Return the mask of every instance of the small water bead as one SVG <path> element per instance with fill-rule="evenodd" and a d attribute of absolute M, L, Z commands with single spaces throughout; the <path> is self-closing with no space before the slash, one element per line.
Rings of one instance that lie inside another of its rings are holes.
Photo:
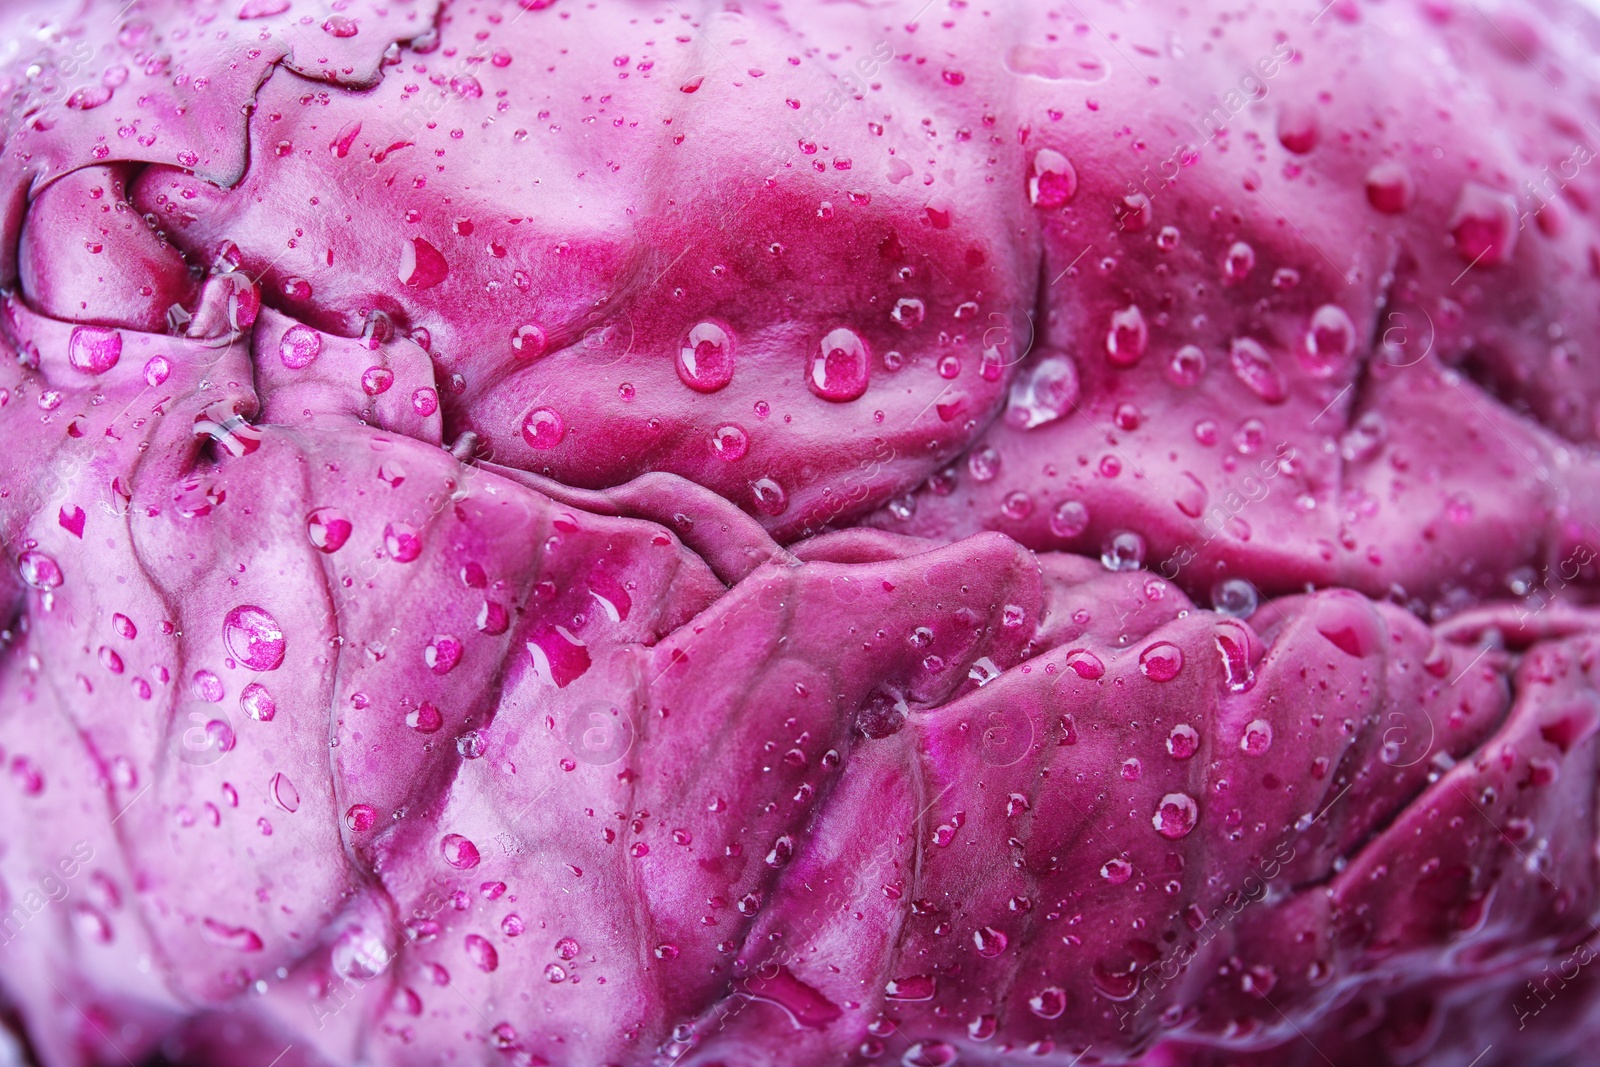
<path fill-rule="evenodd" d="M 1169 755 L 1178 760 L 1186 760 L 1192 757 L 1198 749 L 1200 738 L 1195 728 L 1188 724 L 1179 723 L 1172 728 L 1166 741 L 1166 748 Z"/>
<path fill-rule="evenodd" d="M 1270 751 L 1274 738 L 1273 729 L 1270 723 L 1262 719 L 1257 719 L 1250 722 L 1245 728 L 1240 740 L 1240 749 L 1248 756 L 1261 756 Z"/>
<path fill-rule="evenodd" d="M 1263 447 L 1266 437 L 1266 426 L 1260 419 L 1252 417 L 1241 422 L 1232 436 L 1235 448 L 1241 455 L 1251 455 L 1257 453 Z"/>
<path fill-rule="evenodd" d="M 352 832 L 362 833 L 370 830 L 376 820 L 376 812 L 370 805 L 362 804 L 356 804 L 349 807 L 345 814 L 346 824 Z"/>
<path fill-rule="evenodd" d="M 155 388 L 161 386 L 169 378 L 171 371 L 171 363 L 166 357 L 158 355 L 150 358 L 145 365 L 143 372 L 144 379 L 150 387 Z"/>
<path fill-rule="evenodd" d="M 815 395 L 832 402 L 848 402 L 859 398 L 868 388 L 870 373 L 870 356 L 866 345 L 858 335 L 846 328 L 838 328 L 825 335 L 811 358 L 807 380 L 808 387 Z"/>
<path fill-rule="evenodd" d="M 439 404 L 438 395 L 432 387 L 422 387 L 414 391 L 411 400 L 412 407 L 416 414 L 422 417 L 428 417 L 432 415 L 438 410 Z"/>
<path fill-rule="evenodd" d="M 1308 329 L 1304 339 L 1304 362 L 1311 372 L 1320 377 L 1327 377 L 1339 369 L 1353 352 L 1356 340 L 1356 328 L 1349 315 L 1340 306 L 1329 304 L 1318 307 L 1311 317 Z"/>
<path fill-rule="evenodd" d="M 991 446 L 985 445 L 973 451 L 968 458 L 968 469 L 974 479 L 979 482 L 990 482 L 998 475 L 1001 464 L 1000 454 Z"/>
<path fill-rule="evenodd" d="M 1033 206 L 1042 210 L 1052 210 L 1063 206 L 1075 195 L 1078 185 L 1078 180 L 1074 167 L 1065 155 L 1053 149 L 1045 148 L 1035 152 L 1028 182 L 1028 195 Z"/>
<path fill-rule="evenodd" d="M 560 413 L 549 407 L 538 407 L 528 413 L 521 424 L 521 435 L 529 447 L 538 450 L 550 450 L 560 445 L 566 434 L 566 423 Z"/>
<path fill-rule="evenodd" d="M 1152 818 L 1152 826 L 1165 838 L 1176 840 L 1187 836 L 1194 828 L 1198 821 L 1199 809 L 1194 799 L 1183 793 L 1169 793 L 1162 797 Z"/>
<path fill-rule="evenodd" d="M 1211 594 L 1212 607 L 1215 612 L 1237 618 L 1247 618 L 1257 610 L 1259 600 L 1257 590 L 1247 579 L 1235 577 L 1222 580 L 1213 587 Z"/>
<path fill-rule="evenodd" d="M 511 335 L 510 344 L 518 360 L 530 361 L 538 358 L 544 354 L 548 344 L 546 332 L 539 326 L 531 323 L 519 326 Z"/>
<path fill-rule="evenodd" d="M 1168 364 L 1166 376 L 1168 381 L 1175 386 L 1188 387 L 1195 385 L 1203 376 L 1207 368 L 1207 361 L 1203 351 L 1198 345 L 1188 344 L 1179 348 L 1172 356 Z"/>
<path fill-rule="evenodd" d="M 901 1067 L 955 1067 L 959 1060 L 958 1050 L 952 1045 L 946 1042 L 937 1040 L 923 1040 L 914 1044 L 901 1055 Z M 872 1046 L 881 1050 L 881 1043 L 872 1042 Z M 869 1043 L 864 1042 L 862 1047 L 867 1048 Z"/>
<path fill-rule="evenodd" d="M 1143 566 L 1146 549 L 1144 538 L 1138 533 L 1126 530 L 1113 532 L 1102 547 L 1101 562 L 1108 570 L 1115 571 L 1137 570 Z"/>
<path fill-rule="evenodd" d="M 923 301 L 913 298 L 902 298 L 897 300 L 889 316 L 901 327 L 910 330 L 924 321 L 926 310 Z"/>
<path fill-rule="evenodd" d="M 1181 233 L 1177 228 L 1169 225 L 1161 228 L 1156 237 L 1156 244 L 1162 251 L 1170 251 L 1175 249 L 1180 245 Z"/>
<path fill-rule="evenodd" d="M 270 784 L 270 793 L 276 804 L 284 811 L 292 814 L 297 812 L 301 799 L 297 789 L 289 778 L 280 772 L 273 775 Z"/>
<path fill-rule="evenodd" d="M 1284 267 L 1274 271 L 1271 282 L 1274 288 L 1284 291 L 1291 290 L 1297 287 L 1301 279 L 1298 271 L 1292 268 Z"/>
<path fill-rule="evenodd" d="M 121 613 L 114 613 L 112 621 L 112 629 L 120 636 L 131 641 L 137 637 L 137 628 L 133 621 L 126 615 Z"/>
<path fill-rule="evenodd" d="M 384 536 L 385 550 L 388 556 L 396 562 L 405 563 L 414 561 L 420 556 L 422 549 L 422 541 L 416 531 L 405 523 L 390 523 L 385 525 Z"/>
<path fill-rule="evenodd" d="M 77 326 L 69 337 L 68 349 L 69 363 L 74 369 L 87 374 L 101 374 L 111 369 L 119 362 L 123 344 L 121 334 L 118 330 L 92 326 Z"/>
<path fill-rule="evenodd" d="M 1234 243 L 1225 252 L 1222 263 L 1222 273 L 1225 280 L 1233 284 L 1241 282 L 1247 278 L 1255 266 L 1256 258 L 1254 249 L 1242 240 Z"/>
<path fill-rule="evenodd" d="M 1169 642 L 1158 642 L 1147 647 L 1140 655 L 1140 669 L 1145 676 L 1159 682 L 1169 681 L 1177 676 L 1182 670 L 1184 658 L 1181 649 L 1176 645 Z"/>
<path fill-rule="evenodd" d="M 1150 198 L 1142 193 L 1134 193 L 1123 198 L 1116 206 L 1116 215 L 1120 228 L 1128 232 L 1135 233 L 1144 231 L 1153 219 L 1153 208 Z"/>
<path fill-rule="evenodd" d="M 731 380 L 734 370 L 734 342 L 730 332 L 717 322 L 703 321 L 692 327 L 688 332 L 678 354 L 676 366 L 680 380 L 691 389 L 703 393 L 712 393 L 724 388 Z"/>
<path fill-rule="evenodd" d="M 1082 534 L 1088 527 L 1090 517 L 1086 505 L 1077 500 L 1068 500 L 1061 503 L 1053 512 L 1050 519 L 1050 529 L 1054 535 L 1064 538 L 1074 538 Z"/>
<path fill-rule="evenodd" d="M 1303 104 L 1287 103 L 1280 108 L 1277 118 L 1277 134 L 1280 144 L 1290 152 L 1300 155 L 1308 154 L 1319 141 L 1320 127 L 1316 111 L 1311 107 Z"/>
<path fill-rule="evenodd" d="M 1093 653 L 1085 649 L 1076 649 L 1068 652 L 1065 658 L 1066 666 L 1072 670 L 1077 676 L 1085 680 L 1096 680 L 1104 675 L 1104 665 L 1100 658 Z M 1070 728 L 1070 715 L 1068 719 Z"/>
<path fill-rule="evenodd" d="M 322 349 L 322 338 L 319 332 L 304 325 L 296 324 L 283 333 L 279 346 L 280 360 L 285 367 L 294 370 L 303 369 L 316 360 Z"/>
<path fill-rule="evenodd" d="M 1112 421 L 1117 428 L 1126 432 L 1131 432 L 1137 429 L 1142 421 L 1142 413 L 1136 405 L 1130 402 L 1124 402 L 1117 405 L 1113 413 Z"/>
<path fill-rule="evenodd" d="M 1287 387 L 1283 377 L 1272 357 L 1260 343 L 1249 337 L 1240 337 L 1233 340 L 1230 347 L 1230 364 L 1236 376 L 1250 391 L 1269 404 L 1283 403 L 1287 396 Z"/>
<path fill-rule="evenodd" d="M 1008 425 L 1020 429 L 1031 429 L 1056 421 L 1075 408 L 1080 394 L 1080 382 L 1075 362 L 1066 354 L 1052 354 L 1036 361 L 1016 378 L 1010 387 L 1005 420 Z"/>
<path fill-rule="evenodd" d="M 1146 351 L 1149 338 L 1148 328 L 1141 309 L 1135 304 L 1113 312 L 1105 344 L 1109 362 L 1118 367 L 1128 367 L 1136 364 Z"/>
<path fill-rule="evenodd" d="M 729 423 L 718 427 L 711 436 L 710 441 L 713 454 L 724 461 L 733 462 L 742 458 L 748 453 L 749 439 L 745 431 L 737 425 Z"/>
<path fill-rule="evenodd" d="M 1120 774 L 1123 780 L 1133 782 L 1140 780 L 1142 776 L 1142 761 L 1136 757 L 1130 757 L 1124 760 L 1120 768 Z"/>
<path fill-rule="evenodd" d="M 1450 224 L 1452 237 L 1458 256 L 1472 266 L 1489 267 L 1505 264 L 1513 257 L 1519 227 L 1516 201 L 1508 194 L 1496 191 L 1474 181 L 1468 181 L 1464 186 L 1456 204 Z"/>
<path fill-rule="evenodd" d="M 482 733 L 476 730 L 469 730 L 456 739 L 456 748 L 459 755 L 465 760 L 476 760 L 483 756 L 487 748 L 487 742 Z"/>
<path fill-rule="evenodd" d="M 217 703 L 223 700 L 225 695 L 225 689 L 220 678 L 212 671 L 202 669 L 194 672 L 191 678 L 191 690 L 196 698 L 211 703 Z"/>

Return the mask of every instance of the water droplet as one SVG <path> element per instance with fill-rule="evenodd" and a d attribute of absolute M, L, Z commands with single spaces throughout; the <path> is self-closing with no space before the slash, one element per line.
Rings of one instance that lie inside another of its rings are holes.
<path fill-rule="evenodd" d="M 1152 817 L 1152 824 L 1163 837 L 1174 840 L 1187 836 L 1194 828 L 1198 820 L 1199 810 L 1194 798 L 1182 793 L 1169 793 L 1162 797 Z"/>
<path fill-rule="evenodd" d="M 263 609 L 252 605 L 241 605 L 229 612 L 224 622 L 223 633 L 225 644 L 230 654 L 243 665 L 254 671 L 274 671 L 282 665 L 286 652 L 286 636 L 275 618 Z"/>
<path fill-rule="evenodd" d="M 421 538 L 413 528 L 404 523 L 390 523 L 385 525 L 384 536 L 385 550 L 389 557 L 397 562 L 404 563 L 413 561 L 419 557 L 423 548 Z"/>
<path fill-rule="evenodd" d="M 459 870 L 469 870 L 478 866 L 481 858 L 479 851 L 473 842 L 461 835 L 452 833 L 443 836 L 440 846 L 441 854 L 448 865 Z"/>
<path fill-rule="evenodd" d="M 958 1050 L 947 1042 L 936 1040 L 923 1040 L 914 1044 L 903 1053 L 901 1059 L 901 1067 L 955 1067 L 959 1058 Z"/>
<path fill-rule="evenodd" d="M 544 354 L 549 340 L 545 332 L 539 325 L 529 323 L 519 326 L 511 336 L 511 347 L 519 360 L 530 361 L 538 358 Z"/>
<path fill-rule="evenodd" d="M 1089 513 L 1087 508 L 1081 501 L 1068 500 L 1061 503 L 1051 515 L 1050 528 L 1054 535 L 1064 538 L 1074 538 L 1080 535 L 1087 529 L 1089 522 Z"/>
<path fill-rule="evenodd" d="M 1186 760 L 1192 757 L 1198 749 L 1200 738 L 1198 733 L 1192 725 L 1180 723 L 1172 727 L 1166 742 L 1166 748 L 1170 756 L 1179 760 Z"/>
<path fill-rule="evenodd" d="M 1008 945 L 1008 936 L 1001 931 L 989 926 L 978 928 L 974 933 L 973 940 L 977 951 L 980 956 L 986 958 L 993 958 L 1004 952 Z"/>
<path fill-rule="evenodd" d="M 397 274 L 398 280 L 408 286 L 419 289 L 427 289 L 439 285 L 448 277 L 448 265 L 442 254 L 430 243 L 419 237 L 403 242 Z"/>
<path fill-rule="evenodd" d="M 239 700 L 240 706 L 247 716 L 255 721 L 268 722 L 274 718 L 277 710 L 275 700 L 265 686 L 257 682 L 251 682 L 246 685 L 240 694 Z"/>
<path fill-rule="evenodd" d="M 320 354 L 322 343 L 321 333 L 307 326 L 298 324 L 287 329 L 282 336 L 279 347 L 280 360 L 285 367 L 296 370 L 301 369 L 311 364 Z"/>
<path fill-rule="evenodd" d="M 1110 328 L 1106 340 L 1106 348 L 1109 360 L 1114 366 L 1125 367 L 1132 366 L 1143 356 L 1148 344 L 1148 328 L 1141 310 L 1136 304 L 1113 312 L 1110 322 Z"/>
<path fill-rule="evenodd" d="M 1306 365 L 1310 371 L 1320 377 L 1326 377 L 1337 371 L 1354 350 L 1356 338 L 1355 326 L 1350 317 L 1340 306 L 1328 304 L 1317 308 L 1313 314 L 1304 340 Z"/>
<path fill-rule="evenodd" d="M 1041 1019 L 1051 1020 L 1059 1018 L 1065 1012 L 1067 1004 L 1067 994 L 1061 987 L 1047 987 L 1030 998 L 1028 1002 L 1029 1010 Z"/>
<path fill-rule="evenodd" d="M 1281 403 L 1286 399 L 1287 391 L 1284 379 L 1271 356 L 1260 343 L 1250 337 L 1235 338 L 1230 347 L 1230 364 L 1236 376 L 1256 395 L 1269 404 Z"/>
<path fill-rule="evenodd" d="M 242 952 L 258 952 L 263 950 L 263 941 L 254 931 L 242 926 L 230 926 L 211 918 L 203 918 L 202 926 L 208 939 L 219 946 Z"/>
<path fill-rule="evenodd" d="M 1086 680 L 1096 680 L 1104 675 L 1104 663 L 1093 653 L 1084 649 L 1070 650 L 1065 658 L 1066 665 L 1077 675 Z M 1071 726 L 1069 715 L 1067 725 Z"/>
<path fill-rule="evenodd" d="M 784 513 L 788 505 L 788 494 L 781 484 L 769 477 L 764 477 L 751 483 L 753 503 L 757 510 L 766 515 L 775 517 Z"/>
<path fill-rule="evenodd" d="M 1183 655 L 1181 649 L 1173 643 L 1164 641 L 1151 644 L 1140 655 L 1140 669 L 1145 676 L 1159 682 L 1169 681 L 1177 676 L 1183 665 Z"/>
<path fill-rule="evenodd" d="M 718 427 L 713 433 L 710 440 L 713 454 L 724 461 L 733 462 L 742 458 L 748 453 L 749 439 L 745 431 L 737 425 L 729 423 Z"/>
<path fill-rule="evenodd" d="M 1244 627 L 1237 623 L 1229 622 L 1217 625 L 1215 642 L 1223 663 L 1225 684 L 1231 692 L 1243 692 L 1253 687 L 1255 680 L 1254 671 L 1250 656 L 1250 638 Z"/>
<path fill-rule="evenodd" d="M 1053 354 L 1040 359 L 1020 374 L 1011 384 L 1005 418 L 1007 424 L 1019 429 L 1032 429 L 1058 420 L 1075 407 L 1080 394 L 1080 383 L 1075 362 L 1066 354 Z"/>
<path fill-rule="evenodd" d="M 1106 541 L 1102 549 L 1101 558 L 1103 566 L 1112 571 L 1126 571 L 1139 569 L 1143 564 L 1146 550 L 1145 541 L 1140 534 L 1130 531 L 1116 531 Z"/>
<path fill-rule="evenodd" d="M 424 646 L 423 657 L 425 663 L 433 673 L 441 675 L 449 673 L 459 662 L 464 652 L 464 647 L 458 639 L 451 635 L 435 635 L 428 645 Z"/>
<path fill-rule="evenodd" d="M 1366 175 L 1366 195 L 1373 208 L 1385 214 L 1398 214 L 1407 210 L 1415 199 L 1415 186 L 1407 168 L 1403 164 L 1393 161 L 1384 161 L 1373 166 Z"/>
<path fill-rule="evenodd" d="M 1114 886 L 1124 884 L 1130 879 L 1133 872 L 1132 864 L 1121 858 L 1112 858 L 1102 865 L 1100 872 L 1101 877 Z"/>
<path fill-rule="evenodd" d="M 1250 245 L 1242 241 L 1233 243 L 1227 250 L 1223 258 L 1222 271 L 1225 281 L 1236 284 L 1246 279 L 1253 270 L 1256 260 L 1255 251 Z"/>
<path fill-rule="evenodd" d="M 496 971 L 499 962 L 497 950 L 488 940 L 477 934 L 467 934 L 464 940 L 464 946 L 468 957 L 477 968 L 486 973 Z"/>
<path fill-rule="evenodd" d="M 1491 267 L 1508 262 L 1514 254 L 1518 229 L 1518 214 L 1515 200 L 1508 194 L 1497 192 L 1476 182 L 1468 181 L 1463 188 L 1450 221 L 1450 228 L 1456 250 L 1461 259 L 1476 266 Z"/>
<path fill-rule="evenodd" d="M 20 576 L 25 583 L 34 589 L 49 590 L 59 587 L 64 582 L 64 575 L 57 561 L 47 554 L 34 550 L 29 550 L 21 553 L 18 558 L 18 568 Z"/>
<path fill-rule="evenodd" d="M 1162 251 L 1171 251 L 1177 248 L 1181 240 L 1181 233 L 1175 226 L 1163 226 L 1156 236 L 1156 244 Z"/>
<path fill-rule="evenodd" d="M 310 543 L 319 550 L 325 553 L 337 552 L 348 540 L 353 530 L 352 524 L 338 508 L 326 507 L 314 511 L 307 517 L 307 530 Z"/>
<path fill-rule="evenodd" d="M 300 797 L 296 788 L 290 779 L 279 771 L 273 775 L 270 784 L 270 792 L 277 805 L 286 812 L 293 813 L 297 811 L 300 804 Z"/>
<path fill-rule="evenodd" d="M 171 367 L 170 361 L 166 357 L 157 355 L 150 358 L 145 365 L 143 372 L 144 378 L 149 386 L 156 388 L 163 384 L 170 377 Z"/>
<path fill-rule="evenodd" d="M 968 469 L 974 479 L 980 483 L 992 481 L 998 474 L 1001 464 L 1000 454 L 991 446 L 984 445 L 973 451 L 968 458 Z"/>
<path fill-rule="evenodd" d="M 430 702 L 422 701 L 418 707 L 408 712 L 405 719 L 407 726 L 420 733 L 429 734 L 439 731 L 443 724 L 443 718 L 438 708 Z"/>
<path fill-rule="evenodd" d="M 1287 103 L 1280 108 L 1277 118 L 1277 135 L 1280 143 L 1290 152 L 1301 155 L 1309 153 L 1318 143 L 1320 130 L 1316 111 L 1309 106 Z"/>
<path fill-rule="evenodd" d="M 1201 379 L 1207 368 L 1207 361 L 1203 350 L 1197 345 L 1190 344 L 1180 347 L 1171 357 L 1167 369 L 1167 379 L 1171 384 L 1181 387 L 1193 386 Z"/>
<path fill-rule="evenodd" d="M 385 367 L 373 366 L 366 369 L 363 373 L 361 382 L 364 393 L 369 396 L 377 396 L 387 391 L 392 385 L 394 381 L 394 373 Z"/>
<path fill-rule="evenodd" d="M 122 336 L 118 330 L 92 326 L 77 326 L 73 330 L 69 340 L 68 352 L 70 365 L 78 371 L 89 374 L 99 374 L 108 371 L 118 363 L 122 349 Z"/>
<path fill-rule="evenodd" d="M 355 20 L 343 15 L 332 15 L 323 22 L 322 28 L 325 33 L 337 38 L 349 38 L 358 34 L 358 26 Z"/>
<path fill-rule="evenodd" d="M 856 400 L 866 391 L 869 382 L 870 360 L 867 347 L 858 335 L 846 328 L 838 328 L 825 335 L 811 358 L 807 383 L 813 394 L 833 402 L 844 402 Z"/>
<path fill-rule="evenodd" d="M 1256 611 L 1258 604 L 1258 595 L 1256 589 L 1248 580 L 1241 578 L 1228 578 L 1217 583 L 1212 589 L 1211 596 L 1213 610 L 1223 614 L 1237 618 L 1247 618 Z"/>
<path fill-rule="evenodd" d="M 350 830 L 357 833 L 369 831 L 376 821 L 376 812 L 370 805 L 362 804 L 356 804 L 349 807 L 345 814 L 345 821 Z"/>
<path fill-rule="evenodd" d="M 890 1000 L 906 1002 L 919 1002 L 932 1000 L 936 992 L 936 981 L 933 976 L 924 974 L 891 979 L 885 985 L 885 997 Z"/>
<path fill-rule="evenodd" d="M 669 943 L 665 943 L 656 946 L 653 951 L 653 954 L 656 959 L 664 961 L 670 961 L 676 959 L 679 954 L 679 950 L 677 946 Z"/>
<path fill-rule="evenodd" d="M 1240 742 L 1240 750 L 1250 756 L 1263 756 L 1270 750 L 1274 739 L 1273 729 L 1270 723 L 1262 719 L 1257 719 L 1250 722 L 1244 729 Z"/>
<path fill-rule="evenodd" d="M 1035 153 L 1028 185 L 1029 199 L 1036 208 L 1047 210 L 1061 207 L 1073 198 L 1077 189 L 1078 179 L 1074 168 L 1066 156 L 1056 150 L 1045 148 Z"/>
<path fill-rule="evenodd" d="M 925 319 L 926 311 L 923 301 L 913 298 L 899 298 L 890 313 L 890 317 L 901 327 L 909 330 L 922 323 Z"/>
<path fill-rule="evenodd" d="M 522 437 L 531 448 L 538 450 L 548 450 L 557 447 L 566 436 L 566 427 L 564 419 L 560 413 L 549 407 L 538 407 L 529 412 L 522 422 L 521 431 Z"/>
<path fill-rule="evenodd" d="M 679 352 L 676 364 L 678 375 L 685 385 L 698 392 L 709 393 L 722 389 L 730 382 L 734 371 L 734 351 L 733 338 L 729 331 L 716 322 L 704 321 L 691 328 Z"/>

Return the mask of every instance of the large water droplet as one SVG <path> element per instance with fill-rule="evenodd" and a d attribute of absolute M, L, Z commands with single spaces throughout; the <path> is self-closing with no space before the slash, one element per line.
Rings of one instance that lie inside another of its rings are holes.
<path fill-rule="evenodd" d="M 384 536 L 385 550 L 389 557 L 397 562 L 412 562 L 420 556 L 422 549 L 422 541 L 419 534 L 409 525 L 402 523 L 390 523 L 385 525 Z"/>
<path fill-rule="evenodd" d="M 1508 194 L 1497 192 L 1476 182 L 1468 181 L 1463 188 L 1450 221 L 1450 227 L 1456 250 L 1460 258 L 1475 266 L 1490 267 L 1508 262 L 1513 257 L 1518 231 L 1518 214 L 1515 200 Z"/>
<path fill-rule="evenodd" d="M 279 352 L 281 363 L 289 369 L 302 369 L 312 363 L 320 353 L 322 345 L 321 333 L 306 326 L 297 324 L 284 332 L 280 341 Z"/>
<path fill-rule="evenodd" d="M 847 328 L 838 328 L 825 335 L 811 358 L 807 379 L 808 386 L 815 395 L 833 402 L 846 402 L 859 398 L 867 389 L 870 373 L 870 359 L 867 347 L 859 336 Z"/>
<path fill-rule="evenodd" d="M 566 434 L 566 423 L 560 413 L 549 407 L 538 407 L 529 412 L 522 422 L 521 435 L 530 448 L 543 451 L 555 448 L 563 441 Z"/>
<path fill-rule="evenodd" d="M 445 280 L 448 275 L 448 265 L 442 254 L 430 243 L 419 237 L 403 242 L 397 274 L 398 279 L 404 284 L 413 288 L 426 289 L 436 286 Z"/>
<path fill-rule="evenodd" d="M 29 550 L 21 553 L 18 558 L 18 568 L 20 576 L 27 585 L 36 589 L 49 590 L 59 587 L 64 582 L 64 574 L 56 560 L 47 554 L 34 550 Z"/>
<path fill-rule="evenodd" d="M 234 658 L 249 669 L 257 671 L 275 670 L 282 664 L 286 651 L 286 638 L 282 628 L 274 617 L 262 608 L 250 605 L 241 605 L 229 612 L 224 622 L 223 634 L 226 647 Z"/>
<path fill-rule="evenodd" d="M 467 934 L 464 940 L 465 950 L 469 958 L 476 967 L 486 973 L 496 971 L 499 961 L 497 951 L 488 940 L 477 934 Z"/>
<path fill-rule="evenodd" d="M 1102 548 L 1101 559 L 1103 566 L 1112 571 L 1123 571 L 1136 570 L 1143 566 L 1146 549 L 1144 538 L 1140 534 L 1130 531 L 1116 531 L 1109 537 Z"/>
<path fill-rule="evenodd" d="M 480 853 L 474 843 L 462 835 L 453 833 L 443 836 L 440 845 L 441 855 L 450 866 L 460 870 L 468 870 L 476 867 L 480 862 Z"/>
<path fill-rule="evenodd" d="M 1183 664 L 1183 655 L 1181 649 L 1173 643 L 1164 641 L 1155 643 L 1145 648 L 1140 657 L 1140 669 L 1145 676 L 1159 682 L 1169 681 L 1174 678 L 1181 672 Z"/>
<path fill-rule="evenodd" d="M 1212 589 L 1211 598 L 1213 611 L 1236 618 L 1247 618 L 1257 610 L 1259 599 L 1255 587 L 1248 580 L 1241 578 L 1228 578 L 1217 583 Z"/>
<path fill-rule="evenodd" d="M 1366 193 L 1369 203 L 1377 210 L 1386 214 L 1399 214 L 1408 209 L 1415 199 L 1415 186 L 1407 168 L 1403 164 L 1393 161 L 1384 161 L 1373 166 L 1366 175 Z"/>
<path fill-rule="evenodd" d="M 710 393 L 722 389 L 730 382 L 734 371 L 734 347 L 732 334 L 716 322 L 704 321 L 691 328 L 678 354 L 676 365 L 679 378 L 690 388 L 702 393 Z"/>
<path fill-rule="evenodd" d="M 1016 378 L 1011 385 L 1005 419 L 1008 424 L 1019 429 L 1031 429 L 1058 420 L 1075 407 L 1080 394 L 1080 385 L 1076 365 L 1066 354 L 1053 354 L 1040 359 Z"/>
<path fill-rule="evenodd" d="M 932 975 L 923 974 L 891 979 L 885 984 L 885 997 L 890 1000 L 908 1002 L 919 1002 L 932 1000 L 936 992 L 936 981 Z"/>
<path fill-rule="evenodd" d="M 69 363 L 75 369 L 84 373 L 99 374 L 109 370 L 118 363 L 122 349 L 122 338 L 120 331 L 94 326 L 79 326 L 74 328 L 69 340 Z"/>
<path fill-rule="evenodd" d="M 1162 797 L 1152 817 L 1152 824 L 1163 837 L 1177 839 L 1187 836 L 1194 828 L 1198 821 L 1199 809 L 1193 798 L 1183 793 L 1169 793 Z"/>
<path fill-rule="evenodd" d="M 336 552 L 348 541 L 353 529 L 352 524 L 340 509 L 325 506 L 314 511 L 307 517 L 307 533 L 311 544 L 324 553 Z"/>
<path fill-rule="evenodd" d="M 1230 364 L 1235 374 L 1244 385 L 1268 404 L 1282 403 L 1287 398 L 1287 389 L 1283 376 L 1271 356 L 1260 343 L 1249 337 L 1235 338 L 1230 347 Z"/>
<path fill-rule="evenodd" d="M 297 789 L 289 778 L 279 771 L 273 775 L 270 784 L 270 792 L 274 800 L 281 809 L 289 813 L 293 813 L 297 811 L 300 804 L 300 796 Z"/>
<path fill-rule="evenodd" d="M 1067 1006 L 1067 994 L 1062 988 L 1051 986 L 1043 989 L 1028 999 L 1028 1005 L 1031 1012 L 1040 1018 L 1050 1020 L 1060 1018 Z"/>
<path fill-rule="evenodd" d="M 1045 148 L 1035 153 L 1028 185 L 1029 197 L 1034 206 L 1041 209 L 1053 209 L 1061 207 L 1073 197 L 1077 189 L 1078 182 L 1075 170 L 1066 156 L 1056 150 Z"/>
<path fill-rule="evenodd" d="M 1087 507 L 1081 501 L 1068 500 L 1061 503 L 1053 512 L 1050 519 L 1050 529 L 1054 535 L 1064 538 L 1075 538 L 1087 529 L 1090 517 Z"/>
<path fill-rule="evenodd" d="M 1240 748 L 1247 756 L 1264 756 L 1272 747 L 1274 737 L 1272 725 L 1264 719 L 1257 719 L 1250 722 L 1245 728 L 1240 740 Z"/>
<path fill-rule="evenodd" d="M 277 710 L 275 700 L 265 686 L 257 682 L 251 682 L 241 691 L 239 700 L 241 708 L 249 718 L 257 721 L 266 722 L 273 720 Z"/>
<path fill-rule="evenodd" d="M 751 483 L 752 497 L 756 509 L 766 515 L 775 517 L 784 513 L 788 505 L 787 491 L 775 480 L 769 477 L 764 477 Z"/>

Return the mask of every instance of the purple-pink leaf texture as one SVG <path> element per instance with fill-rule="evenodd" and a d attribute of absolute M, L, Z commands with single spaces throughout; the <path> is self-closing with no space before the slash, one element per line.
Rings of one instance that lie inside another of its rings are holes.
<path fill-rule="evenodd" d="M 1600 1040 L 1600 24 L 1578 0 L 1137 0 L 6 0 L 0 22 L 0 1067 L 1587 1067 Z"/>

